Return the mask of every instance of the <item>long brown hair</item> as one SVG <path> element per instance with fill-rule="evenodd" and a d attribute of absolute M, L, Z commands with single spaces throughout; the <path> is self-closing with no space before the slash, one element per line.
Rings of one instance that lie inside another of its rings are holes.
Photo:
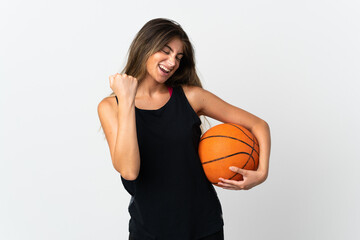
<path fill-rule="evenodd" d="M 151 55 L 159 51 L 174 38 L 179 38 L 183 43 L 183 52 L 184 54 L 180 62 L 179 68 L 174 73 L 165 83 L 165 85 L 173 87 L 183 85 L 197 86 L 202 88 L 202 84 L 196 72 L 194 50 L 192 45 L 186 33 L 182 28 L 180 24 L 173 20 L 164 18 L 156 18 L 147 22 L 136 35 L 129 48 L 128 53 L 128 58 L 125 68 L 120 72 L 134 77 L 138 79 L 139 86 L 147 74 L 146 63 Z M 114 91 L 108 96 L 115 96 Z M 204 130 L 201 124 L 201 132 L 203 133 Z M 210 124 L 208 120 L 203 116 L 206 121 Z"/>

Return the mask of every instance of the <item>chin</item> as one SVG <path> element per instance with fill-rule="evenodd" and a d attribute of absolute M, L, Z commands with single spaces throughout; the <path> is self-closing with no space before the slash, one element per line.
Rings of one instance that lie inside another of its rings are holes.
<path fill-rule="evenodd" d="M 161 79 L 155 80 L 159 83 L 164 83 L 168 81 L 169 78 L 170 80 L 170 77 L 169 77 L 165 79 L 159 78 Z"/>

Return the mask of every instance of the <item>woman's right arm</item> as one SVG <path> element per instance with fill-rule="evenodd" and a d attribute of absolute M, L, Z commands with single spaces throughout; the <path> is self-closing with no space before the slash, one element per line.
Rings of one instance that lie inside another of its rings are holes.
<path fill-rule="evenodd" d="M 106 98 L 101 101 L 98 106 L 98 113 L 109 147 L 114 168 L 119 172 L 124 179 L 129 180 L 135 180 L 139 174 L 140 166 L 140 156 L 137 137 L 135 114 L 135 103 L 133 95 L 130 97 L 118 96 L 119 103 L 114 110 L 114 98 Z"/>

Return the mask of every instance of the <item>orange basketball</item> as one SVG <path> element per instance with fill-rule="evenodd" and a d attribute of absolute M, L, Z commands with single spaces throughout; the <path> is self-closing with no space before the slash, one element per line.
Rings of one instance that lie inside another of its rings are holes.
<path fill-rule="evenodd" d="M 209 181 L 218 187 L 219 178 L 221 177 L 225 179 L 235 180 L 239 181 L 243 179 L 242 175 L 234 172 L 229 169 L 230 166 L 235 166 L 243 169 L 252 170 L 257 170 L 259 162 L 259 145 L 257 140 L 253 134 L 243 126 L 232 123 L 224 123 L 213 127 L 204 133 L 200 140 L 198 152 L 205 173 Z"/>

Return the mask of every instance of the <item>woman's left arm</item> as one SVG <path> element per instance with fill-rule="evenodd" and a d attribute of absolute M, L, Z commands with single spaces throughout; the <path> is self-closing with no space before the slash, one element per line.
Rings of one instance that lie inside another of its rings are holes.
<path fill-rule="evenodd" d="M 204 115 L 225 123 L 234 123 L 243 126 L 253 133 L 259 143 L 259 168 L 255 171 L 242 169 L 236 167 L 231 170 L 244 176 L 242 181 L 229 180 L 220 178 L 219 185 L 225 189 L 238 190 L 247 190 L 262 183 L 267 179 L 269 168 L 269 161 L 271 144 L 270 131 L 269 125 L 262 119 L 242 109 L 228 103 L 205 89 L 198 87 L 191 87 L 193 96 L 196 100 L 199 110 L 200 115 Z"/>

